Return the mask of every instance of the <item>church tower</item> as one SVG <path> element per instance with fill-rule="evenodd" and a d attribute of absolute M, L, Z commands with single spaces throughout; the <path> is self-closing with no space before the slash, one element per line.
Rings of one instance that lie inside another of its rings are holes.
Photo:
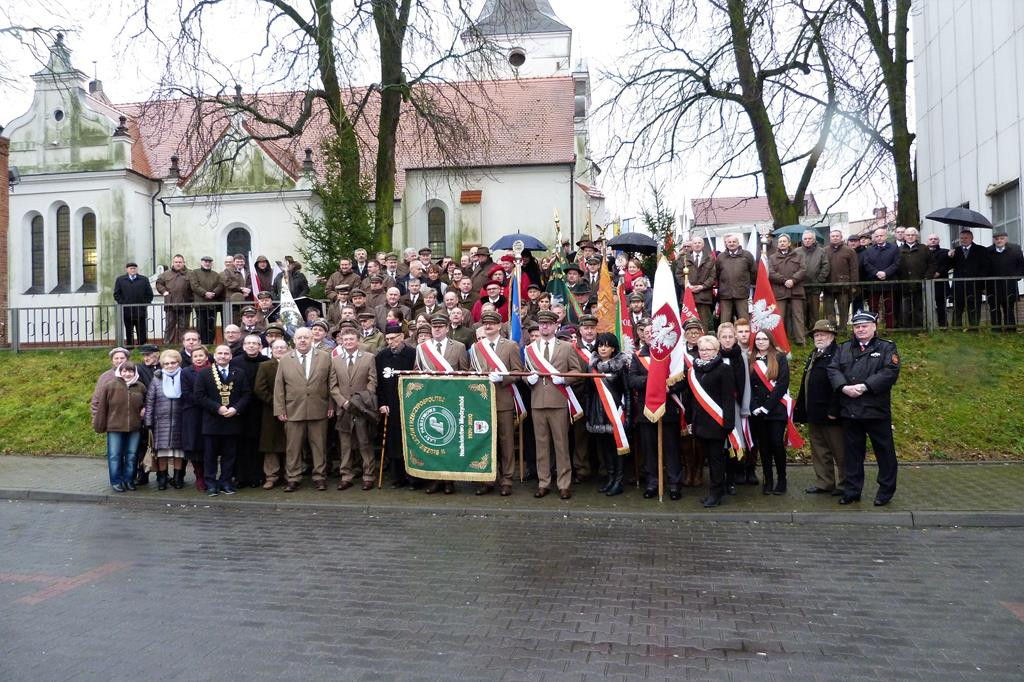
<path fill-rule="evenodd" d="M 554 12 L 548 0 L 487 0 L 475 23 L 461 36 L 468 47 L 486 40 L 492 49 L 488 50 L 491 73 L 503 77 L 532 77 L 567 76 L 572 74 L 571 55 L 572 31 Z M 482 59 L 479 67 L 484 68 Z"/>

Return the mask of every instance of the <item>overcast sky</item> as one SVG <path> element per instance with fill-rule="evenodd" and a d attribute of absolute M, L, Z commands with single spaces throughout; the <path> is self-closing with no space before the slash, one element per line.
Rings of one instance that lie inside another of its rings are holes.
<path fill-rule="evenodd" d="M 95 72 L 102 81 L 108 97 L 116 103 L 147 99 L 162 71 L 153 39 L 129 39 L 122 27 L 135 4 L 129 0 L 98 2 L 94 0 L 23 0 L 8 10 L 14 23 L 70 27 L 67 43 L 75 66 L 92 77 Z M 603 69 L 612 68 L 629 54 L 628 32 L 634 16 L 630 0 L 550 0 L 558 16 L 573 29 L 574 58 L 584 57 L 594 80 L 595 106 L 599 105 L 602 92 L 599 75 Z M 41 67 L 29 50 L 13 48 L 10 42 L 0 44 L 12 66 L 10 77 L 15 80 L 15 87 L 5 87 L 0 100 L 0 123 L 6 125 L 29 108 L 33 85 L 29 75 Z M 710 191 L 709 180 L 696 154 L 659 173 L 658 179 L 669 191 L 669 205 L 680 212 L 693 197 L 706 196 Z M 608 196 L 610 214 L 629 218 L 648 202 L 647 177 L 620 177 L 613 169 L 600 175 L 598 183 Z M 260 33 L 261 26 L 254 24 L 252 14 L 239 11 L 213 27 L 207 26 L 208 38 L 218 44 L 229 59 L 233 49 L 242 49 L 236 36 Z M 851 220 L 868 216 L 873 206 L 890 202 L 863 191 L 857 195 L 844 197 L 833 210 L 849 212 Z M 594 124 L 592 128 L 592 158 L 601 158 L 607 151 L 601 124 Z M 746 195 L 753 192 L 753 184 L 736 182 L 719 187 L 717 196 Z M 816 194 L 823 209 L 838 197 L 824 188 L 826 178 L 822 177 Z M 162 24 L 172 31 L 173 17 L 165 17 Z M 156 6 L 169 7 L 173 2 L 157 0 Z M 484 0 L 473 0 L 475 13 Z M 372 79 L 372 71 L 366 71 L 366 80 Z"/>

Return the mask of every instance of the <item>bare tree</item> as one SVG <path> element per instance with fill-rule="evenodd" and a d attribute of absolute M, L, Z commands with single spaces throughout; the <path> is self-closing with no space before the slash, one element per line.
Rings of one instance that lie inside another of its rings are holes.
<path fill-rule="evenodd" d="M 629 172 L 647 172 L 696 149 L 715 161 L 710 173 L 718 182 L 746 177 L 763 186 L 776 227 L 796 223 L 804 211 L 804 201 L 824 157 L 834 166 L 841 164 L 839 184 L 847 189 L 869 172 L 871 163 L 861 141 L 836 135 L 835 123 L 839 99 L 823 33 L 831 3 L 824 2 L 812 13 L 796 0 L 634 0 L 637 17 L 631 38 L 638 44 L 631 62 L 608 75 L 616 90 L 603 107 L 615 124 L 613 156 Z"/>
<path fill-rule="evenodd" d="M 0 7 L 0 86 L 7 88 L 17 87 L 17 80 L 18 69 L 13 67 L 12 60 L 19 54 L 27 54 L 42 67 L 47 64 L 50 46 L 58 42 L 58 36 L 68 32 L 71 28 L 63 23 L 63 9 L 59 3 L 47 7 L 45 11 L 46 15 L 58 19 L 53 25 L 45 26 L 33 21 L 21 19 L 33 10 L 41 11 L 34 2 L 29 1 L 27 5 L 20 5 L 18 15 L 10 8 Z"/>
<path fill-rule="evenodd" d="M 841 115 L 861 129 L 868 137 L 891 161 L 898 200 L 896 220 L 899 225 L 916 226 L 920 221 L 916 173 L 913 155 L 914 134 L 910 128 L 908 67 L 910 63 L 908 52 L 909 17 L 913 0 L 841 0 L 827 20 L 829 25 L 826 31 L 827 52 L 832 63 L 843 101 Z"/>
<path fill-rule="evenodd" d="M 261 44 L 243 64 L 224 62 L 209 42 L 204 26 L 216 20 L 216 12 L 238 6 L 233 0 L 177 0 L 179 31 L 165 46 L 165 72 L 149 112 L 172 119 L 189 118 L 188 157 L 198 160 L 224 131 L 233 112 L 243 112 L 251 122 L 239 144 L 254 140 L 279 143 L 294 153 L 316 136 L 309 132 L 328 124 L 339 141 L 331 150 L 343 163 L 336 180 L 360 187 L 369 176 L 374 179 L 376 239 L 383 248 L 391 247 L 394 222 L 396 156 L 402 152 L 436 160 L 436 165 L 460 165 L 473 153 L 472 139 L 485 149 L 489 129 L 500 121 L 500 112 L 489 112 L 487 86 L 469 66 L 486 65 L 493 48 L 482 36 L 464 46 L 458 38 L 472 24 L 463 0 L 440 0 L 434 3 L 406 0 L 356 0 L 340 9 L 330 0 L 311 0 L 307 9 L 296 0 L 255 0 L 266 30 Z M 380 80 L 366 85 L 358 84 L 369 46 L 379 54 Z M 141 30 L 163 41 L 152 23 L 153 0 L 142 0 L 132 20 L 143 22 Z M 397 134 L 402 117 L 409 117 L 410 137 L 403 148 Z M 244 94 L 235 83 L 252 83 L 251 91 Z M 414 49 L 422 65 L 408 57 Z M 166 99 L 180 98 L 172 107 Z"/>

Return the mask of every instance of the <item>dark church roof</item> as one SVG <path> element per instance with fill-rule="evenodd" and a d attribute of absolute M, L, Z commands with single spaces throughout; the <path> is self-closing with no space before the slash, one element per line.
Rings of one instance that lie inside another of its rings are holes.
<path fill-rule="evenodd" d="M 518 34 L 567 32 L 572 30 L 557 17 L 548 0 L 487 0 L 474 26 L 481 35 L 511 35 Z"/>

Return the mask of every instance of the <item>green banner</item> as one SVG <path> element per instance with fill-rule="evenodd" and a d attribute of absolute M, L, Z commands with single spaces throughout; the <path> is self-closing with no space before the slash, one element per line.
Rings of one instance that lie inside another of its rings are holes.
<path fill-rule="evenodd" d="M 406 469 L 410 475 L 424 479 L 492 482 L 496 480 L 496 417 L 492 384 L 484 377 L 452 377 L 404 376 L 399 379 L 400 411 L 402 423 L 402 440 Z"/>

